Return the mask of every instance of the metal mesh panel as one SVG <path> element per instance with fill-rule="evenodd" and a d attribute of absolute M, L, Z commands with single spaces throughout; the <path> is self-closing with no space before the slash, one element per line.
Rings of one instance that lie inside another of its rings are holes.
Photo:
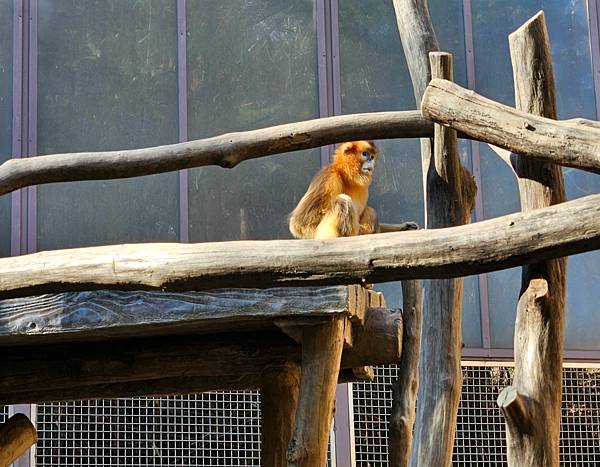
<path fill-rule="evenodd" d="M 457 466 L 503 466 L 506 462 L 506 452 L 504 420 L 496 404 L 497 395 L 512 380 L 512 368 L 493 366 L 464 366 L 463 371 L 464 382 L 458 416 L 453 462 Z M 563 372 L 563 397 L 561 435 L 561 466 L 600 465 L 600 368 L 565 368 Z M 375 369 L 376 378 L 372 383 L 354 383 L 354 415 L 356 458 L 358 467 L 388 466 L 387 432 L 391 401 L 390 383 L 397 377 L 396 367 L 382 366 Z"/>
<path fill-rule="evenodd" d="M 260 466 L 260 407 L 259 394 L 255 392 L 222 392 L 162 398 L 145 397 L 141 398 L 45 404 L 38 406 L 38 440 L 36 456 L 38 467 L 117 465 L 156 466 L 191 465 L 204 466 Z"/>
<path fill-rule="evenodd" d="M 170 397 L 148 397 L 128 399 L 86 401 L 44 404 L 37 407 L 38 438 L 36 457 L 38 467 L 121 465 L 150 466 L 169 466 L 182 465 L 205 466 L 260 466 L 260 397 L 258 392 L 215 392 L 193 395 Z M 329 449 L 327 459 L 330 466 L 334 465 Z"/>

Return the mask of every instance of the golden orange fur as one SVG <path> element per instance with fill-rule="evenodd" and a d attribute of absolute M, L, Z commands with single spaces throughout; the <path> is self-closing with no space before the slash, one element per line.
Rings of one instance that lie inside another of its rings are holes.
<path fill-rule="evenodd" d="M 289 226 L 291 233 L 297 238 L 330 238 L 378 232 L 377 216 L 375 210 L 367 206 L 370 185 L 378 154 L 378 150 L 372 141 L 353 141 L 342 144 L 337 148 L 333 162 L 319 171 L 311 182 L 306 193 L 290 215 Z"/>

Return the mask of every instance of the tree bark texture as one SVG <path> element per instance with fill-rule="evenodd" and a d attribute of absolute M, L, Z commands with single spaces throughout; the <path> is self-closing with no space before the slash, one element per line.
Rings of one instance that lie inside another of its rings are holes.
<path fill-rule="evenodd" d="M 288 452 L 288 466 L 293 467 L 310 467 L 326 465 L 327 455 L 328 437 L 331 426 L 335 401 L 335 393 L 343 345 L 344 327 L 349 324 L 346 318 L 333 318 L 329 324 L 316 326 L 312 329 L 305 327 L 303 334 L 302 357 L 302 374 L 300 386 L 300 393 L 296 415 L 296 422 Z"/>
<path fill-rule="evenodd" d="M 228 242 L 195 244 L 137 244 L 58 250 L 0 259 L 0 299 L 36 294 L 107 288 L 133 290 L 145 289 L 175 291 L 235 287 L 257 287 L 298 286 L 381 282 L 420 278 L 450 278 L 482 273 L 584 252 L 600 248 L 600 195 L 592 195 L 533 211 L 517 213 L 459 227 L 380 234 L 322 240 L 285 240 Z"/>
<path fill-rule="evenodd" d="M 534 157 L 552 163 L 589 171 L 595 173 L 600 173 L 600 156 L 597 149 L 600 144 L 600 129 L 597 124 L 591 124 L 580 119 L 558 121 L 511 108 L 481 96 L 473 91 L 465 89 L 447 80 L 433 79 L 427 89 L 422 100 L 422 109 L 423 115 L 437 122 L 450 127 L 477 140 L 483 141 L 523 156 Z"/>
<path fill-rule="evenodd" d="M 393 0 L 396 17 L 397 25 L 412 84 L 417 108 L 421 100 L 424 92 L 431 78 L 431 71 L 429 61 L 429 52 L 440 50 L 429 13 L 427 0 Z M 427 164 L 432 159 L 433 142 L 431 138 L 422 138 L 420 142 L 421 146 L 421 152 L 423 183 L 424 188 L 426 184 Z M 426 190 L 424 189 L 425 205 L 425 220 L 427 217 Z"/>
<path fill-rule="evenodd" d="M 27 416 L 23 414 L 15 414 L 7 420 L 4 424 L 0 425 L 0 467 L 8 467 L 14 461 L 27 451 L 31 446 L 37 442 L 37 431 Z"/>
<path fill-rule="evenodd" d="M 438 42 L 429 13 L 427 0 L 393 0 L 398 30 L 400 35 L 404 54 L 410 74 L 417 108 L 431 77 L 429 53 L 439 50 Z M 393 389 L 395 406 L 393 410 L 389 434 L 390 440 L 390 466 L 407 466 L 411 456 L 411 443 L 419 443 L 413 439 L 413 428 L 416 416 L 415 411 L 417 384 L 414 378 L 419 378 L 418 363 L 421 339 L 420 335 L 409 344 L 413 346 L 403 358 L 398 381 Z M 424 217 L 427 228 L 430 221 L 429 215 L 427 181 L 428 167 L 433 157 L 433 141 L 430 137 L 420 139 L 424 202 Z M 414 319 L 410 324 L 415 332 L 421 330 L 422 304 L 418 296 L 419 301 L 410 303 L 415 306 L 410 317 Z M 403 294 L 410 291 L 408 298 L 415 298 L 418 291 L 412 289 L 421 285 L 403 283 Z M 414 460 L 416 454 L 414 449 L 412 456 Z"/>
<path fill-rule="evenodd" d="M 261 394 L 261 466 L 268 467 L 282 467 L 287 465 L 287 451 L 294 425 L 299 392 L 301 372 L 299 364 L 294 362 L 290 362 L 281 368 L 266 368 L 262 375 Z"/>
<path fill-rule="evenodd" d="M 0 195 L 31 185 L 58 182 L 123 178 L 154 174 L 188 168 L 215 165 L 231 169 L 244 160 L 353 140 L 365 139 L 410 138 L 433 134 L 432 123 L 416 111 L 402 111 L 344 115 L 298 122 L 243 132 L 231 133 L 200 140 L 149 148 L 103 152 L 88 152 L 50 155 L 8 160 L 0 166 Z"/>
<path fill-rule="evenodd" d="M 202 335 L 173 335 L 117 339 L 106 337 L 104 341 L 75 342 L 41 345 L 23 345 L 7 346 L 0 341 L 2 356 L 2 371 L 0 375 L 0 404 L 125 397 L 137 395 L 181 394 L 213 390 L 258 389 L 264 381 L 261 377 L 267 369 L 277 371 L 294 362 L 301 363 L 301 345 L 273 327 L 268 330 L 221 333 Z M 344 348 L 338 368 L 347 369 L 341 377 L 345 381 L 360 379 L 351 370 L 369 365 L 397 364 L 400 358 L 402 327 L 400 313 L 381 308 L 369 308 L 363 324 L 352 325 L 354 346 Z M 305 324 L 300 331 L 307 327 L 311 331 L 324 322 L 320 319 L 313 325 Z M 325 323 L 330 322 L 333 317 L 325 317 Z"/>
<path fill-rule="evenodd" d="M 461 354 L 462 345 L 461 322 L 463 278 L 427 281 L 421 341 L 418 403 L 411 465 L 428 465 L 449 466 L 451 462 L 458 407 L 462 385 Z M 459 158 L 455 131 L 436 124 L 434 128 L 434 156 L 426 165 L 427 227 L 433 229 L 465 224 L 469 221 L 475 198 L 476 188 L 474 179 L 462 165 Z M 452 79 L 452 55 L 436 52 L 430 54 L 432 74 L 435 78 Z"/>
<path fill-rule="evenodd" d="M 392 386 L 392 407 L 388 440 L 389 452 L 389 465 L 395 467 L 403 467 L 409 464 L 410 454 L 413 438 L 413 431 L 416 415 L 416 401 L 419 382 L 419 363 L 420 341 L 422 322 L 423 295 L 420 281 L 416 280 L 402 281 L 403 310 L 402 315 L 403 330 L 402 341 L 402 351 L 400 363 L 398 367 L 398 377 Z"/>
<path fill-rule="evenodd" d="M 245 331 L 272 328 L 274 322 L 289 322 L 293 320 L 295 325 L 337 315 L 346 315 L 362 325 L 368 305 L 368 295 L 376 295 L 360 286 L 333 286 L 329 287 L 318 287 L 255 289 L 220 289 L 197 292 L 175 293 L 151 291 L 132 291 L 102 290 L 86 292 L 73 292 L 12 299 L 0 301 L 0 345 L 34 345 L 48 343 L 86 341 L 164 335 Z"/>
<path fill-rule="evenodd" d="M 514 339 L 515 369 L 512 387 L 506 389 L 498 402 L 505 415 L 507 431 L 507 457 L 509 466 L 558 466 L 561 410 L 563 337 L 566 284 L 566 258 L 558 258 L 524 266 L 522 272 L 522 285 L 517 308 Z M 515 87 L 515 101 L 518 110 L 552 119 L 557 117 L 551 50 L 543 12 L 540 12 L 509 36 L 509 41 Z M 518 176 L 522 211 L 527 211 L 564 202 L 566 198 L 561 167 L 546 161 L 514 155 L 510 159 Z"/>

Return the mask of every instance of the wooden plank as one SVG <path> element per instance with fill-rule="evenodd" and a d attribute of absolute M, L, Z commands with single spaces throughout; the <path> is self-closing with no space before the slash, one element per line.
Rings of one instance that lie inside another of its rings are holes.
<path fill-rule="evenodd" d="M 600 195 L 592 195 L 558 205 L 532 211 L 517 213 L 459 227 L 380 234 L 322 240 L 291 240 L 247 241 L 195 244 L 138 244 L 58 250 L 0 259 L 0 298 L 77 290 L 105 289 L 150 289 L 167 291 L 198 290 L 232 287 L 314 286 L 331 284 L 372 283 L 417 278 L 442 278 L 466 276 L 584 252 L 600 248 Z"/>
<path fill-rule="evenodd" d="M 559 459 L 562 383 L 562 367 L 566 290 L 566 258 L 558 258 L 525 266 L 522 271 L 522 287 L 517 307 L 514 338 L 515 362 L 513 382 L 499 397 L 499 405 L 505 414 L 507 441 L 507 460 L 509 466 L 541 466 L 558 467 Z M 514 77 L 516 106 L 519 110 L 553 119 L 557 117 L 555 89 L 550 42 L 543 12 L 542 10 L 509 36 L 509 42 Z M 518 177 L 522 211 L 526 211 L 564 202 L 566 198 L 561 167 L 542 160 L 513 155 L 510 159 Z"/>
<path fill-rule="evenodd" d="M 201 333 L 256 329 L 272 326 L 274 320 L 289 320 L 293 318 L 300 323 L 320 317 L 343 314 L 349 316 L 364 316 L 366 306 L 365 299 L 357 300 L 356 296 L 365 296 L 368 292 L 360 286 L 334 286 L 325 287 L 258 289 L 224 289 L 201 292 L 175 293 L 137 291 L 133 292 L 110 290 L 68 293 L 5 300 L 0 302 L 0 346 L 22 344 L 99 339 L 184 333 Z"/>
<path fill-rule="evenodd" d="M 524 156 L 530 156 L 552 163 L 584 170 L 600 174 L 600 128 L 596 125 L 585 124 L 575 120 L 558 121 L 514 109 L 478 95 L 474 91 L 465 89 L 449 81 L 437 79 L 431 81 L 424 95 L 422 103 L 422 113 L 431 119 L 477 139 Z"/>
<path fill-rule="evenodd" d="M 242 161 L 280 153 L 312 148 L 354 140 L 366 139 L 409 138 L 432 134 L 432 124 L 417 111 L 400 111 L 343 115 L 303 121 L 243 132 L 231 133 L 204 139 L 181 143 L 141 149 L 104 152 L 88 152 L 40 156 L 10 160 L 0 165 L 0 195 L 31 185 L 68 181 L 114 179 L 146 175 L 202 166 L 216 165 L 225 168 L 233 168 Z"/>

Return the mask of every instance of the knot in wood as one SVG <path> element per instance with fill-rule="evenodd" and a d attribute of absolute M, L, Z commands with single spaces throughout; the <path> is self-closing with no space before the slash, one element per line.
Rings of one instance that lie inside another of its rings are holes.
<path fill-rule="evenodd" d="M 535 131 L 536 128 L 531 124 L 528 122 L 523 122 L 523 128 L 530 131 Z"/>

